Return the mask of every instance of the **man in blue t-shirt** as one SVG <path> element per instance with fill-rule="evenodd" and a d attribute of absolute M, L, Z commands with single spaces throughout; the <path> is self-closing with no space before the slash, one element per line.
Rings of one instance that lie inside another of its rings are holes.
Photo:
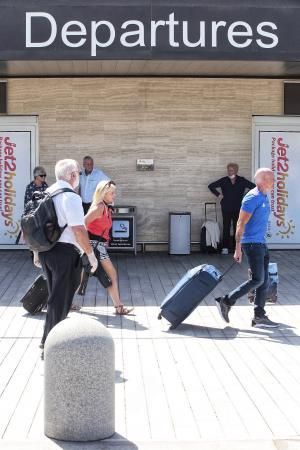
<path fill-rule="evenodd" d="M 241 263 L 242 259 L 242 251 L 246 255 L 252 275 L 251 279 L 248 280 L 226 295 L 216 299 L 222 316 L 225 321 L 229 324 L 229 312 L 236 300 L 246 294 L 251 290 L 256 289 L 254 309 L 254 317 L 252 320 L 252 326 L 273 328 L 279 326 L 279 324 L 271 321 L 267 316 L 264 308 L 265 306 L 268 284 L 268 276 L 269 255 L 265 237 L 266 236 L 270 207 L 267 193 L 271 191 L 274 183 L 274 176 L 272 170 L 267 168 L 259 168 L 255 175 L 255 179 L 256 187 L 248 192 L 245 196 L 242 202 L 236 230 L 236 246 L 234 258 L 237 262 Z"/>

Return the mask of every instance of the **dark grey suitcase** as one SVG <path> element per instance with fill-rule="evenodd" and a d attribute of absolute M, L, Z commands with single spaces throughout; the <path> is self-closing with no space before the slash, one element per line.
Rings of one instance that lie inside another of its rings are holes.
<path fill-rule="evenodd" d="M 166 318 L 171 324 L 170 329 L 175 329 L 180 323 L 184 321 L 199 304 L 217 285 L 222 279 L 222 275 L 214 266 L 205 264 L 196 267 L 188 271 L 174 287 L 161 304 L 161 310 L 157 319 Z"/>
<path fill-rule="evenodd" d="M 33 315 L 41 311 L 45 307 L 47 303 L 48 295 L 47 281 L 43 275 L 39 275 L 34 281 L 28 290 L 20 301 L 23 305 L 26 311 Z"/>

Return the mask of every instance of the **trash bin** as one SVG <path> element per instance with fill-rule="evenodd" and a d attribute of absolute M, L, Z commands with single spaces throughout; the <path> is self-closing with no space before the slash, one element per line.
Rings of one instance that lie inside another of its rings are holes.
<path fill-rule="evenodd" d="M 180 255 L 185 255 L 190 254 L 191 250 L 191 212 L 169 212 L 169 254 Z"/>

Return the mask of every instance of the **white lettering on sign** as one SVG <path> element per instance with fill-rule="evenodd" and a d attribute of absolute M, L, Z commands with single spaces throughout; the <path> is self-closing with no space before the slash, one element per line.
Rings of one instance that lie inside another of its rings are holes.
<path fill-rule="evenodd" d="M 82 38 L 77 42 L 72 42 L 71 43 L 67 36 L 86 36 L 87 32 L 85 26 L 81 22 L 77 21 L 70 21 L 65 24 L 62 29 L 62 33 L 61 34 L 63 43 L 67 46 L 72 48 L 76 47 L 80 47 L 86 42 L 86 38 Z M 74 26 L 79 28 L 78 32 L 73 30 L 73 31 L 69 30 L 70 27 L 74 28 Z"/>
<path fill-rule="evenodd" d="M 26 13 L 26 47 L 46 47 L 52 44 L 54 41 L 56 37 L 57 33 L 57 26 L 56 22 L 54 18 L 51 14 L 40 12 L 33 12 L 31 13 Z M 48 26 L 50 23 L 50 35 L 48 39 L 46 41 L 42 42 L 32 42 L 32 18 L 35 18 L 33 17 L 45 18 L 48 22 Z"/>
<path fill-rule="evenodd" d="M 123 46 L 126 47 L 134 47 L 138 45 L 142 47 L 145 47 L 144 29 L 144 25 L 141 21 L 133 20 L 128 20 L 122 24 L 121 28 L 126 30 L 128 28 L 132 26 L 136 26 L 137 29 L 131 31 L 127 31 L 121 35 L 120 41 Z M 137 36 L 136 41 L 130 42 L 128 42 L 127 38 L 129 38 L 133 36 Z"/>
<path fill-rule="evenodd" d="M 251 26 L 246 22 L 240 21 L 238 21 L 231 24 L 228 29 L 228 39 L 231 45 L 238 48 L 244 48 L 249 46 L 252 42 L 252 38 L 253 34 Z M 245 39 L 244 42 L 237 42 L 235 39 L 236 36 L 243 37 L 248 37 L 248 39 Z M 244 31 L 239 30 L 244 27 Z"/>
<path fill-rule="evenodd" d="M 96 56 L 97 51 L 97 47 L 101 47 L 103 48 L 108 47 L 114 42 L 116 33 L 115 34 L 115 29 L 112 23 L 108 21 L 104 20 L 98 22 L 92 21 L 91 28 L 91 56 Z M 99 41 L 97 37 L 98 29 L 103 26 L 107 28 L 109 31 L 109 38 L 105 41 Z"/>
<path fill-rule="evenodd" d="M 73 48 L 88 46 L 91 56 L 96 58 L 98 49 L 106 48 L 116 44 L 127 48 L 151 46 L 149 47 L 158 47 L 160 35 L 164 33 L 164 43 L 166 36 L 169 47 L 181 50 L 185 47 L 192 48 L 218 48 L 220 42 L 223 48 L 225 39 L 232 48 L 244 49 L 252 45 L 265 49 L 270 49 L 278 46 L 279 40 L 275 30 L 279 29 L 275 23 L 267 21 L 258 23 L 254 29 L 247 21 L 242 20 L 229 23 L 223 20 L 215 21 L 199 21 L 199 33 L 191 38 L 191 28 L 195 34 L 195 25 L 186 20 L 181 21 L 175 18 L 175 13 L 171 12 L 168 16 L 168 20 L 150 20 L 150 30 L 145 33 L 145 24 L 138 20 L 127 20 L 121 24 L 119 30 L 110 20 L 92 20 L 88 25 L 76 20 L 69 21 L 62 25 L 61 31 L 58 33 L 58 26 L 54 16 L 45 12 L 26 12 L 26 48 L 33 48 L 48 47 L 59 39 L 67 47 Z M 47 40 L 33 39 L 33 28 L 42 26 L 40 21 L 44 21 Z M 150 42 L 145 42 L 145 35 Z"/>
<path fill-rule="evenodd" d="M 269 42 L 265 43 L 260 39 L 256 39 L 257 44 L 261 47 L 264 48 L 273 48 L 277 46 L 279 41 L 278 40 L 278 36 L 275 34 L 267 31 L 263 28 L 267 27 L 271 28 L 273 30 L 277 30 L 277 26 L 274 23 L 270 22 L 263 22 L 259 24 L 258 23 L 257 30 L 258 34 L 269 39 Z"/>

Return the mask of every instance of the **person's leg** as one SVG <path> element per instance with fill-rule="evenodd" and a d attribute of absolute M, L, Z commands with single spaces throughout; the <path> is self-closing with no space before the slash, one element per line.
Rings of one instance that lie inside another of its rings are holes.
<path fill-rule="evenodd" d="M 269 254 L 267 246 L 265 246 L 264 263 L 264 279 L 263 283 L 256 289 L 256 292 L 254 306 L 254 316 L 257 318 L 265 316 L 266 314 L 264 307 L 265 307 L 267 293 L 268 289 L 269 281 Z"/>
<path fill-rule="evenodd" d="M 223 222 L 223 238 L 222 247 L 228 249 L 230 244 L 230 233 L 231 217 L 231 213 L 222 210 Z"/>
<path fill-rule="evenodd" d="M 49 271 L 50 273 L 51 283 L 47 282 L 50 288 L 47 306 L 47 311 L 44 329 L 44 332 L 41 343 L 45 343 L 47 336 L 53 327 L 62 320 L 66 318 L 70 308 L 74 294 L 80 282 L 80 257 L 77 251 L 71 246 L 66 244 L 58 243 L 53 249 L 47 252 L 43 252 L 40 256 L 43 267 L 47 267 L 47 272 L 45 272 L 48 280 Z"/>
<path fill-rule="evenodd" d="M 248 293 L 251 290 L 258 288 L 264 281 L 264 258 L 265 252 L 264 247 L 260 244 L 244 244 L 242 247 L 243 251 L 247 258 L 250 268 L 252 275 L 252 277 L 245 282 L 240 285 L 235 289 L 228 294 L 222 297 L 216 298 L 221 314 L 224 320 L 229 324 L 229 314 L 231 307 L 235 304 L 237 299 Z"/>
<path fill-rule="evenodd" d="M 265 246 L 260 244 L 242 244 L 243 252 L 246 256 L 252 276 L 245 282 L 240 285 L 232 291 L 227 295 L 227 303 L 231 306 L 235 304 L 236 300 L 249 292 L 250 290 L 259 288 L 264 282 L 265 273 L 264 272 L 264 266 Z"/>
<path fill-rule="evenodd" d="M 118 278 L 116 270 L 113 265 L 110 259 L 104 259 L 106 260 L 101 260 L 100 262 L 103 268 L 111 280 L 112 284 L 112 285 L 107 288 L 109 294 L 112 300 L 115 307 L 116 307 L 122 303 L 120 299 L 118 284 Z"/>
<path fill-rule="evenodd" d="M 70 278 L 69 289 L 66 293 L 66 299 L 68 307 L 68 310 L 66 316 L 71 309 L 73 304 L 73 300 L 75 293 L 78 289 L 80 284 L 81 278 L 81 258 L 79 252 L 74 248 L 72 263 L 73 270 L 72 268 Z M 78 307 L 75 310 L 81 309 L 79 308 Z"/>
<path fill-rule="evenodd" d="M 132 307 L 129 308 L 124 306 L 120 298 L 118 283 L 118 277 L 117 272 L 110 259 L 108 258 L 106 259 L 101 259 L 100 262 L 103 268 L 111 280 L 112 284 L 112 285 L 107 288 L 109 294 L 111 298 L 116 309 L 116 313 L 122 315 L 130 313 L 133 309 Z"/>

